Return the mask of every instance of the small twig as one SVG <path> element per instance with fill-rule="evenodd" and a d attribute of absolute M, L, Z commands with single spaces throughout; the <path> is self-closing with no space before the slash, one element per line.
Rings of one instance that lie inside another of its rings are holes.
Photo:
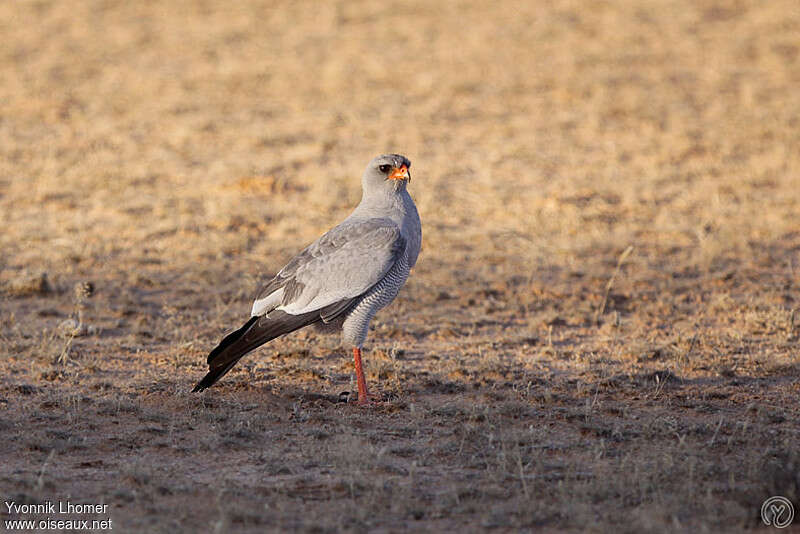
<path fill-rule="evenodd" d="M 519 473 L 523 491 L 525 498 L 528 498 L 528 490 L 527 485 L 525 480 L 524 467 L 522 461 L 522 453 L 520 449 L 519 444 L 517 444 L 517 461 Z"/>
<path fill-rule="evenodd" d="M 690 345 L 686 353 L 686 357 L 688 358 L 695 346 L 698 337 L 698 333 L 695 333 L 690 341 Z"/>
<path fill-rule="evenodd" d="M 689 364 L 690 356 L 696 344 L 698 338 L 698 334 L 696 332 L 691 339 L 689 347 L 683 357 L 683 364 L 684 366 L 682 372 L 685 372 L 686 366 L 690 365 Z"/>
<path fill-rule="evenodd" d="M 721 417 L 719 422 L 711 439 L 708 444 L 709 447 L 713 446 L 725 418 Z"/>
<path fill-rule="evenodd" d="M 66 342 L 60 354 L 56 359 L 55 363 L 65 365 L 69 360 L 69 355 L 72 343 L 76 336 L 75 332 L 78 331 L 76 327 L 76 331 L 72 332 Z"/>
<path fill-rule="evenodd" d="M 606 285 L 604 296 L 601 303 L 596 312 L 594 320 L 595 324 L 599 326 L 600 317 L 605 311 L 605 310 L 610 292 L 617 277 L 626 258 L 630 255 L 634 248 L 631 244 L 620 255 L 614 272 Z"/>
<path fill-rule="evenodd" d="M 653 396 L 654 399 L 658 398 L 658 397 L 662 391 L 666 383 L 667 379 L 661 380 L 660 376 L 657 372 L 654 377 L 656 384 L 655 392 Z"/>
<path fill-rule="evenodd" d="M 39 475 L 37 479 L 36 486 L 37 491 L 41 491 L 44 485 L 44 476 L 47 468 L 50 462 L 55 454 L 55 449 L 51 449 L 51 450 L 44 462 L 40 471 Z"/>

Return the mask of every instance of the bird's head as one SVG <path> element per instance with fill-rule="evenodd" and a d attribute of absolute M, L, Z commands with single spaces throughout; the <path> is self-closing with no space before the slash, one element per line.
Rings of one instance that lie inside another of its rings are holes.
<path fill-rule="evenodd" d="M 409 159 L 402 155 L 398 154 L 385 154 L 373 158 L 367 166 L 362 179 L 362 184 L 365 192 L 378 191 L 390 191 L 397 192 L 405 189 L 407 183 L 411 180 L 410 169 L 411 163 Z"/>

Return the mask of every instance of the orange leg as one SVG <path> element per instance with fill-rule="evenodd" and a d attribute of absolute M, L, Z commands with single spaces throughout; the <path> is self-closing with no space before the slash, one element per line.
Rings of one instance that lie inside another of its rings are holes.
<path fill-rule="evenodd" d="M 361 353 L 361 349 L 354 346 L 353 350 L 356 374 L 358 390 L 358 403 L 362 405 L 369 403 L 365 377 L 362 366 Z"/>

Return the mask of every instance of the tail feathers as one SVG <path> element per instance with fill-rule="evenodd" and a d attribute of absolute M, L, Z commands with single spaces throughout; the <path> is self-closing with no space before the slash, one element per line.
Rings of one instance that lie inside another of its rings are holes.
<path fill-rule="evenodd" d="M 196 384 L 192 392 L 199 392 L 211 387 L 215 383 L 233 367 L 238 360 L 237 360 L 230 363 L 229 365 L 215 369 L 210 370 L 201 381 Z"/>
<path fill-rule="evenodd" d="M 296 315 L 288 314 L 282 311 L 273 311 L 263 316 L 251 317 L 242 327 L 226 336 L 208 356 L 209 371 L 203 379 L 194 387 L 193 392 L 203 391 L 214 384 L 232 368 L 243 356 L 267 342 L 281 335 L 291 332 L 320 320 L 320 315 L 319 311 Z"/>
<path fill-rule="evenodd" d="M 241 328 L 225 336 L 222 340 L 209 354 L 207 358 L 207 362 L 211 368 L 216 367 L 214 363 L 223 352 L 234 344 L 242 339 L 250 328 L 258 321 L 260 317 L 256 316 L 250 318 Z"/>

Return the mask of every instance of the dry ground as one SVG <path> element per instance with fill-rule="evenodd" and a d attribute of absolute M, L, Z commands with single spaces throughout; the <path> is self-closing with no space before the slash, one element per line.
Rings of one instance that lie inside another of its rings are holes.
<path fill-rule="evenodd" d="M 106 502 L 117 532 L 399 531 L 404 530 L 733 531 L 762 528 L 758 511 L 764 498 L 780 493 L 800 504 L 800 10 L 796 0 L 472 2 L 256 2 L 97 0 L 0 2 L 0 431 L 0 490 L 3 500 Z M 352 208 L 360 196 L 359 173 L 371 156 L 386 151 L 404 152 L 414 161 L 412 189 L 424 222 L 424 250 L 400 299 L 374 320 L 366 362 L 369 380 L 390 399 L 374 410 L 337 402 L 340 392 L 353 390 L 353 365 L 336 340 L 310 330 L 281 339 L 250 356 L 216 387 L 201 395 L 187 393 L 204 372 L 203 358 L 224 332 L 244 321 L 257 284 Z"/>

